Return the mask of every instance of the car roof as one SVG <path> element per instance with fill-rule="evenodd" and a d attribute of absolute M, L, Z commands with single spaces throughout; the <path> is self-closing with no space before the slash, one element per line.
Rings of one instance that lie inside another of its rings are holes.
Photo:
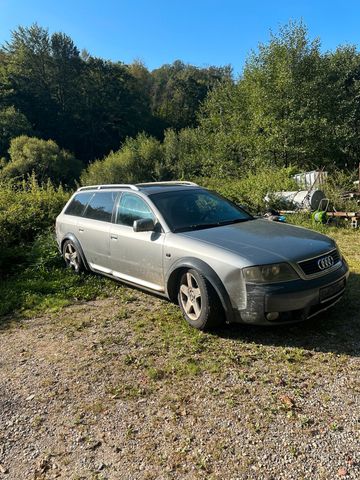
<path fill-rule="evenodd" d="M 153 182 L 133 184 L 111 184 L 95 185 L 80 187 L 77 192 L 91 191 L 108 190 L 119 190 L 123 191 L 127 190 L 132 191 L 140 191 L 147 195 L 164 192 L 170 191 L 181 190 L 196 188 L 201 188 L 196 183 L 183 181 L 171 181 L 167 182 Z"/>

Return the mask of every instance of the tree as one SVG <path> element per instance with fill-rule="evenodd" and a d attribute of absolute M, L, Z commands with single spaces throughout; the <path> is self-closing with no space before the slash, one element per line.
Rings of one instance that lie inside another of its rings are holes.
<path fill-rule="evenodd" d="M 187 180 L 195 177 L 200 176 L 204 173 L 204 161 L 201 142 L 199 138 L 199 130 L 192 128 L 185 128 L 177 132 L 171 129 L 166 130 L 163 143 L 164 164 L 163 169 L 166 174 L 168 179 Z"/>
<path fill-rule="evenodd" d="M 245 94 L 247 99 L 250 118 L 248 134 L 253 154 L 265 157 L 277 164 L 286 166 L 293 162 L 305 167 L 319 161 L 319 156 L 324 163 L 327 159 L 327 153 L 322 139 L 327 136 L 327 127 L 323 88 L 323 63 L 318 40 L 310 41 L 304 24 L 291 23 L 280 29 L 279 35 L 272 35 L 269 45 L 260 45 L 258 53 L 252 55 L 246 64 L 242 81 Z"/>
<path fill-rule="evenodd" d="M 170 65 L 164 65 L 151 73 L 152 77 L 151 103 L 154 116 L 160 118 L 163 122 L 164 127 L 171 127 L 178 129 L 197 125 L 197 112 L 201 103 L 212 88 L 225 79 L 231 79 L 232 72 L 230 67 L 212 67 L 201 69 L 191 65 L 187 65 L 178 60 Z"/>
<path fill-rule="evenodd" d="M 62 33 L 49 34 L 47 30 L 35 24 L 28 28 L 20 27 L 12 33 L 11 41 L 5 44 L 0 56 L 0 78 L 4 77 L 8 83 L 3 93 L 4 102 L 10 103 L 26 115 L 38 136 L 46 138 L 52 138 L 61 146 L 74 151 L 78 157 L 87 161 L 103 155 L 113 149 L 117 149 L 127 136 L 134 136 L 140 131 L 150 129 L 151 118 L 149 102 L 146 92 L 142 92 L 138 80 L 125 65 L 95 58 L 88 54 L 81 55 L 70 37 Z M 0 102 L 2 92 L 0 87 Z"/>
<path fill-rule="evenodd" d="M 112 150 L 118 149 L 122 142 L 129 136 L 135 136 L 142 128 L 143 116 L 146 122 L 147 113 L 139 91 L 126 67 L 120 63 L 115 63 L 96 58 L 90 57 L 87 62 L 81 78 L 79 94 L 81 104 L 78 113 L 78 139 L 82 145 L 81 158 L 96 158 Z"/>
<path fill-rule="evenodd" d="M 51 85 L 52 66 L 51 63 L 51 42 L 47 30 L 40 27 L 35 24 L 28 28 L 20 27 L 16 30 L 12 32 L 11 40 L 4 45 L 3 50 L 6 54 L 5 59 L 5 64 L 7 75 L 11 85 L 11 93 L 8 97 L 8 100 L 27 117 L 33 126 L 35 131 L 39 131 L 46 137 L 54 127 L 54 123 L 56 118 L 56 101 L 52 98 Z"/>
<path fill-rule="evenodd" d="M 229 80 L 220 84 L 212 90 L 206 98 L 200 110 L 199 140 L 203 154 L 203 170 L 208 172 L 208 176 L 224 177 L 235 175 L 240 166 L 242 170 L 253 166 L 255 158 L 253 154 L 248 133 L 250 126 L 250 114 L 248 107 L 246 93 L 241 80 L 235 84 Z"/>
<path fill-rule="evenodd" d="M 56 183 L 63 182 L 67 184 L 73 184 L 78 177 L 82 168 L 81 162 L 75 158 L 72 154 L 65 150 L 59 148 L 57 144 L 52 140 L 42 140 L 35 137 L 30 137 L 23 135 L 11 140 L 9 151 L 10 160 L 0 171 L 1 178 L 10 178 L 18 180 L 25 178 L 33 172 L 40 183 L 44 183 L 49 179 Z"/>
<path fill-rule="evenodd" d="M 276 35 L 272 35 L 269 44 L 260 44 L 258 51 L 252 53 L 246 63 L 243 74 L 235 86 L 225 82 L 210 93 L 203 105 L 200 126 L 208 140 L 208 148 L 220 162 L 233 162 L 243 166 L 253 166 L 259 163 L 278 166 L 296 164 L 300 168 L 312 168 L 324 165 L 330 166 L 340 160 L 341 153 L 334 143 L 334 130 L 340 127 L 343 118 L 334 112 L 344 99 L 334 98 L 337 87 L 332 76 L 330 63 L 320 51 L 320 44 L 318 40 L 310 41 L 305 26 L 301 23 L 290 22 Z"/>
<path fill-rule="evenodd" d="M 353 45 L 336 48 L 335 52 L 329 52 L 324 57 L 324 61 L 326 65 L 325 74 L 322 81 L 323 95 L 327 101 L 327 120 L 329 128 L 329 135 L 326 140 L 329 145 L 329 156 L 333 164 L 340 168 L 348 168 L 353 169 L 357 168 L 360 158 L 360 57 L 359 53 Z"/>
<path fill-rule="evenodd" d="M 27 134 L 31 133 L 32 128 L 29 122 L 26 117 L 12 106 L 0 110 L 0 158 L 2 155 L 6 155 L 11 139 L 15 137 L 23 134 Z"/>

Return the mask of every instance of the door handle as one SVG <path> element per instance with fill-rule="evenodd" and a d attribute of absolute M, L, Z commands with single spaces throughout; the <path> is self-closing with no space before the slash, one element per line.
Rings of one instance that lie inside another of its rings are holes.
<path fill-rule="evenodd" d="M 111 234 L 110 238 L 113 240 L 117 240 L 118 238 L 118 236 L 114 234 Z"/>
<path fill-rule="evenodd" d="M 84 229 L 81 227 L 79 227 L 79 232 L 84 232 Z"/>

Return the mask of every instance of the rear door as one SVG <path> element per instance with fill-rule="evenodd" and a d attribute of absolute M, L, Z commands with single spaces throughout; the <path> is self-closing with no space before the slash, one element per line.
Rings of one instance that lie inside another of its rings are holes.
<path fill-rule="evenodd" d="M 143 218 L 153 218 L 156 223 L 156 218 L 151 208 L 145 199 L 134 193 L 124 192 L 118 200 L 118 204 L 116 209 L 115 222 L 111 225 L 110 234 L 110 255 L 111 259 L 110 263 L 113 271 L 113 275 L 121 279 L 139 284 L 145 287 L 160 291 L 164 291 L 163 264 L 163 246 L 165 236 L 159 223 L 157 231 L 147 232 L 134 232 L 133 227 L 134 221 Z"/>
<path fill-rule="evenodd" d="M 99 191 L 94 193 L 77 225 L 78 231 L 78 236 L 88 262 L 91 268 L 106 273 L 110 273 L 109 265 L 110 247 L 110 230 L 114 207 L 118 192 L 112 191 Z"/>
<path fill-rule="evenodd" d="M 77 239 L 79 237 L 78 233 L 78 229 L 79 217 L 81 217 L 89 201 L 93 195 L 93 192 L 80 192 L 75 195 L 65 210 L 58 218 L 56 225 L 56 231 L 58 242 L 60 243 L 64 236 L 70 233 L 74 235 Z"/>

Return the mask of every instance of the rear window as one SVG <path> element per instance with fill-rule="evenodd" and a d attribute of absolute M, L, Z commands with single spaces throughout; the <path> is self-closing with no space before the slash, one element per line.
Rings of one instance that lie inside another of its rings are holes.
<path fill-rule="evenodd" d="M 93 195 L 93 193 L 85 192 L 84 193 L 80 193 L 75 195 L 73 199 L 67 208 L 64 214 L 78 216 L 82 216 L 86 206 L 90 199 Z"/>
<path fill-rule="evenodd" d="M 87 218 L 102 221 L 111 222 L 113 208 L 115 200 L 117 196 L 117 192 L 97 192 L 91 199 L 88 205 L 84 214 L 84 217 Z"/>

